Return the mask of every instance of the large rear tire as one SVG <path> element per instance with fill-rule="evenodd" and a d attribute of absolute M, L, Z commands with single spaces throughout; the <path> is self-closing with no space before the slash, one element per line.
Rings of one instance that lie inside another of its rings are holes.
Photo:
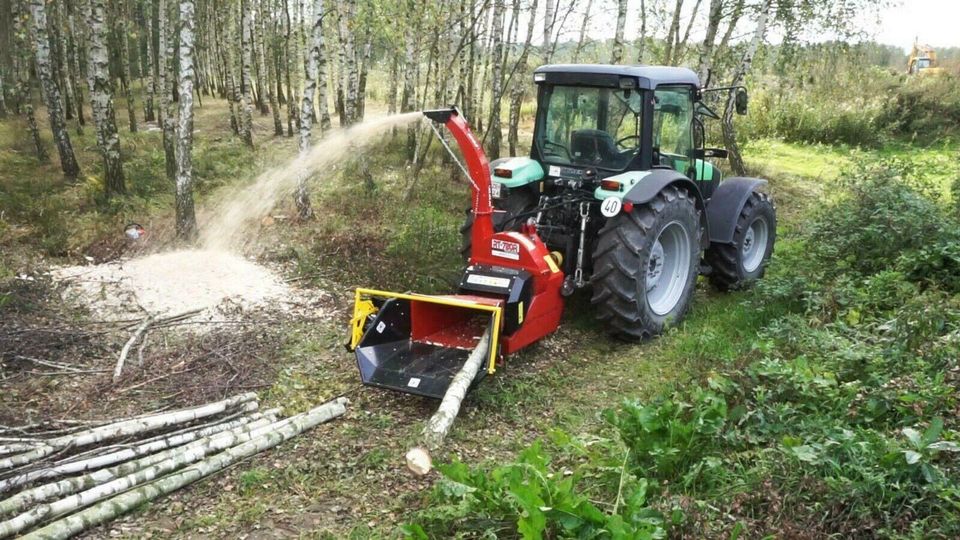
<path fill-rule="evenodd" d="M 513 218 L 522 213 L 528 212 L 536 208 L 537 200 L 533 193 L 526 189 L 521 189 L 510 193 L 506 198 L 493 201 L 496 212 L 493 215 L 493 222 L 495 231 L 519 231 L 524 221 L 523 219 L 514 220 Z M 471 235 L 474 218 L 472 211 L 469 207 L 466 211 L 466 219 L 460 228 L 461 238 L 461 255 L 464 260 L 468 260 L 472 250 L 472 239 Z"/>
<path fill-rule="evenodd" d="M 765 193 L 753 192 L 747 200 L 738 218 L 733 240 L 731 244 L 712 244 L 706 254 L 706 262 L 712 268 L 708 279 L 718 289 L 722 291 L 738 290 L 748 288 L 762 277 L 773 251 L 776 237 L 776 217 L 775 208 L 769 196 Z"/>
<path fill-rule="evenodd" d="M 593 256 L 592 301 L 596 308 L 597 318 L 616 336 L 633 341 L 645 339 L 660 334 L 669 325 L 678 323 L 686 313 L 691 303 L 699 268 L 701 229 L 699 212 L 693 199 L 686 191 L 669 185 L 647 204 L 635 206 L 631 212 L 623 212 L 609 219 L 601 231 Z"/>

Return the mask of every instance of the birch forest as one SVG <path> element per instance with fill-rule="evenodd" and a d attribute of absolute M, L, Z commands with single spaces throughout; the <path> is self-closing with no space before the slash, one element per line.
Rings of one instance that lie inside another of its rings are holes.
<path fill-rule="evenodd" d="M 872 4 L 872 0 L 790 2 L 725 0 L 611 2 L 552 0 L 429 1 L 231 0 L 5 0 L 0 20 L 4 51 L 0 57 L 0 114 L 24 115 L 37 160 L 58 159 L 65 178 L 78 178 L 82 166 L 97 169 L 105 197 L 122 196 L 135 179 L 124 173 L 123 134 L 149 130 L 161 131 L 165 170 L 176 194 L 177 232 L 182 239 L 196 236 L 191 157 L 194 110 L 217 102 L 232 133 L 251 150 L 272 137 L 296 137 L 301 151 L 328 130 L 361 122 L 371 109 L 377 114 L 415 111 L 445 104 L 457 104 L 481 136 L 490 159 L 498 159 L 504 147 L 516 155 L 525 103 L 533 99 L 529 72 L 535 65 L 561 62 L 637 63 L 695 66 L 702 78 L 734 85 L 744 81 L 757 48 L 772 25 L 789 36 L 809 27 L 826 28 L 846 36 L 856 22 L 837 17 Z M 94 130 L 101 163 L 78 164 L 70 133 L 82 134 L 85 129 Z M 430 147 L 422 130 L 409 130 L 406 159 L 416 164 Z M 311 216 L 306 178 L 295 192 L 301 218 Z M 742 171 L 731 121 L 725 122 L 724 141 L 733 152 L 732 165 Z M 45 142 L 36 118 L 38 105 L 45 109 L 53 145 Z M 624 36 L 628 15 L 638 19 L 639 35 L 628 42 Z M 255 127 L 255 117 L 265 117 L 270 128 Z"/>

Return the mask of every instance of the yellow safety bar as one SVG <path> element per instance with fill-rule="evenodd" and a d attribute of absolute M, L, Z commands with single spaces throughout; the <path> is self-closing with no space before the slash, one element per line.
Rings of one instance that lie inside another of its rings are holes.
<path fill-rule="evenodd" d="M 502 307 L 484 304 L 467 300 L 439 296 L 407 293 L 399 293 L 363 288 L 357 288 L 355 292 L 355 303 L 351 325 L 351 349 L 355 349 L 363 336 L 363 328 L 366 318 L 371 314 L 376 313 L 377 309 L 370 300 L 363 298 L 372 296 L 388 298 L 394 298 L 427 302 L 456 307 L 486 311 L 493 314 L 494 321 L 487 372 L 491 374 L 495 373 L 496 365 L 497 347 L 502 316 Z"/>

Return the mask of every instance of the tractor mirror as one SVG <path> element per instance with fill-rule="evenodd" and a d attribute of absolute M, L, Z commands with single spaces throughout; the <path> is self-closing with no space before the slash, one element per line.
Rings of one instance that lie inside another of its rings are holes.
<path fill-rule="evenodd" d="M 746 90 L 742 88 L 737 90 L 735 98 L 735 107 L 737 114 L 742 115 L 746 115 L 748 110 L 748 95 Z"/>
<path fill-rule="evenodd" d="M 696 149 L 694 152 L 694 157 L 698 159 L 712 158 L 725 159 L 729 156 L 727 150 L 718 148 L 703 148 L 701 149 Z"/>

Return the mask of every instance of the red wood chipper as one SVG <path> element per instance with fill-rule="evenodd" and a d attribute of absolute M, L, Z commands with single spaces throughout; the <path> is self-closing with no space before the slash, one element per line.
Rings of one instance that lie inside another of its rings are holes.
<path fill-rule="evenodd" d="M 489 326 L 491 334 L 485 373 L 494 374 L 499 359 L 539 340 L 556 329 L 562 315 L 564 302 L 560 292 L 564 278 L 557 260 L 533 230 L 494 232 L 490 165 L 481 145 L 458 110 L 450 108 L 423 112 L 427 119 L 446 126 L 458 144 L 465 162 L 471 187 L 474 222 L 470 235 L 473 249 L 456 295 L 427 295 L 391 292 L 360 288 L 356 290 L 350 348 L 355 350 L 362 380 L 366 384 L 441 399 L 448 386 Z"/>
<path fill-rule="evenodd" d="M 620 339 L 639 340 L 653 336 L 683 319 L 691 304 L 698 275 L 704 275 L 720 291 L 744 289 L 762 277 L 774 248 L 777 215 L 771 198 L 763 191 L 766 180 L 741 177 L 721 179 L 721 171 L 708 160 L 726 158 L 726 150 L 705 147 L 704 120 L 720 118 L 703 99 L 713 91 L 725 92 L 740 115 L 747 112 L 748 98 L 743 87 L 701 88 L 697 75 L 687 68 L 658 66 L 550 65 L 536 69 L 537 107 L 530 155 L 489 161 L 460 112 L 452 107 L 423 113 L 435 124 L 444 124 L 460 147 L 472 193 L 471 209 L 462 229 L 467 266 L 456 294 L 435 296 L 357 289 L 351 341 L 364 383 L 432 397 L 443 397 L 455 375 L 476 363 L 478 344 L 489 343 L 484 373 L 493 373 L 502 358 L 546 336 L 558 327 L 565 297 L 587 287 L 600 326 Z"/>

